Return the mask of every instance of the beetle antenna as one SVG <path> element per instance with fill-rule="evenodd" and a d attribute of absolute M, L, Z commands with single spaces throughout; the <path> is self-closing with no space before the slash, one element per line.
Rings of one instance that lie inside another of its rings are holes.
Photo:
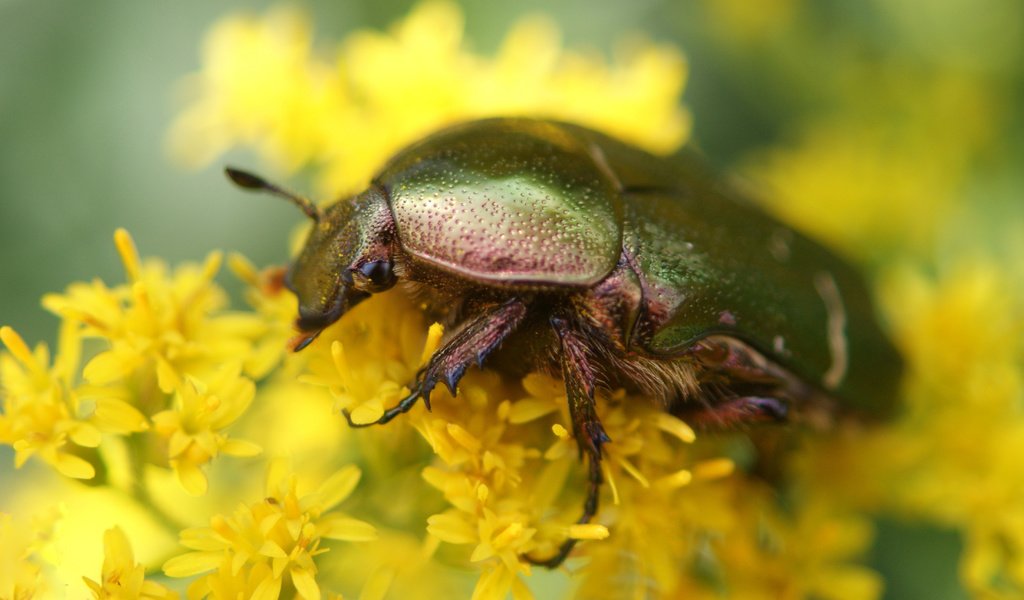
<path fill-rule="evenodd" d="M 318 207 L 307 199 L 279 187 L 252 173 L 226 166 L 225 172 L 232 182 L 244 189 L 260 191 L 265 191 L 286 199 L 294 203 L 308 216 L 313 220 L 318 222 L 323 214 Z"/>

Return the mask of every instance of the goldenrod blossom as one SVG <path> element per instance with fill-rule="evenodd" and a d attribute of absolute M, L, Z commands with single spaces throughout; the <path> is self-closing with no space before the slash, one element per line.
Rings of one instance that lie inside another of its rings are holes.
<path fill-rule="evenodd" d="M 81 324 L 84 336 L 104 339 L 110 346 L 89 360 L 83 371 L 84 378 L 92 384 L 101 385 L 124 381 L 135 376 L 143 385 L 154 379 L 162 394 L 171 394 L 187 375 L 202 378 L 226 361 L 248 354 L 254 334 L 261 326 L 254 316 L 222 312 L 228 298 L 212 281 L 220 267 L 221 253 L 211 253 L 202 266 L 186 265 L 169 274 L 166 265 L 158 261 L 141 262 L 130 234 L 120 229 L 115 235 L 115 241 L 128 277 L 128 283 L 110 288 L 98 280 L 88 284 L 72 284 L 65 295 L 50 294 L 43 298 L 44 306 L 65 319 Z M 163 408 L 162 398 L 139 398 L 139 407 L 147 414 Z"/>
<path fill-rule="evenodd" d="M 0 598 L 14 600 L 27 600 L 40 596 L 48 589 L 42 576 L 40 562 L 37 554 L 44 541 L 49 535 L 54 522 L 53 517 L 41 523 L 34 523 L 31 527 L 24 523 L 14 521 L 11 514 L 0 512 Z"/>
<path fill-rule="evenodd" d="M 66 322 L 61 330 L 57 354 L 51 367 L 48 349 L 45 344 L 39 344 L 33 352 L 11 327 L 0 327 L 0 337 L 10 354 L 0 355 L 0 378 L 3 394 L 3 412 L 0 416 L 0 443 L 11 444 L 15 450 L 15 465 L 20 468 L 32 455 L 37 455 L 64 475 L 81 479 L 91 479 L 95 474 L 95 465 L 78 455 L 86 448 L 91 449 L 99 446 L 102 432 L 125 434 L 144 430 L 149 426 L 144 416 L 109 390 L 79 385 L 77 372 L 81 342 L 77 326 Z"/>
<path fill-rule="evenodd" d="M 179 386 L 171 409 L 155 414 L 152 418 L 156 433 L 168 440 L 167 458 L 183 487 L 192 495 L 201 495 L 207 490 L 207 479 L 200 468 L 221 453 L 237 456 L 253 456 L 260 452 L 259 446 L 251 442 L 229 438 L 222 431 L 234 423 L 248 408 L 255 394 L 255 386 L 252 381 L 240 375 L 241 364 L 226 367 L 206 384 L 190 379 Z"/>
<path fill-rule="evenodd" d="M 190 586 L 189 597 L 223 597 L 224 590 L 244 590 L 254 598 L 278 598 L 286 582 L 304 599 L 320 599 L 322 590 L 315 579 L 318 571 L 314 558 L 328 549 L 320 547 L 323 540 L 363 541 L 373 539 L 377 533 L 372 525 L 332 510 L 353 492 L 360 477 L 360 470 L 353 466 L 344 467 L 327 479 L 313 493 L 299 494 L 297 476 L 289 473 L 287 461 L 278 458 L 268 465 L 265 495 L 262 500 L 239 506 L 231 516 L 214 516 L 209 528 L 188 529 L 181 533 L 181 544 L 196 551 L 169 560 L 164 566 L 165 574 L 174 577 L 186 577 L 216 569 L 217 571 L 198 580 Z"/>
<path fill-rule="evenodd" d="M 115 527 L 104 533 L 104 560 L 101 578 L 99 582 L 87 578 L 83 578 L 96 600 L 164 599 L 175 600 L 180 596 L 157 583 L 145 580 L 145 570 L 143 565 L 136 563 L 130 543 L 122 530 Z"/>
<path fill-rule="evenodd" d="M 677 102 L 686 74 L 686 66 L 677 49 L 640 40 L 622 45 L 612 66 L 593 56 L 561 49 L 557 27 L 542 16 L 524 19 L 513 25 L 494 58 L 472 54 L 463 38 L 462 16 L 456 5 L 442 0 L 421 3 L 388 33 L 363 30 L 349 36 L 335 59 L 315 55 L 311 49 L 311 28 L 302 14 L 288 9 L 273 10 L 263 18 L 237 17 L 226 19 L 212 31 L 204 46 L 203 69 L 187 83 L 193 100 L 172 129 L 171 144 L 175 154 L 190 163 L 210 161 L 231 146 L 241 144 L 257 147 L 271 163 L 289 171 L 308 163 L 321 165 L 326 191 L 333 193 L 358 187 L 396 150 L 433 130 L 455 121 L 497 115 L 534 115 L 574 121 L 604 130 L 664 154 L 677 148 L 689 134 L 690 118 Z"/>

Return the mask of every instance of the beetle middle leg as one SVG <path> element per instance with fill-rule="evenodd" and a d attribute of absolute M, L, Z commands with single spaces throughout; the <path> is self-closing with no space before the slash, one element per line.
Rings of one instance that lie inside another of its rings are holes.
<path fill-rule="evenodd" d="M 597 513 L 600 489 L 603 482 L 601 467 L 602 446 L 611 441 L 604 430 L 597 415 L 594 392 L 596 376 L 591 362 L 587 356 L 587 341 L 580 333 L 570 328 L 567 320 L 554 316 L 550 322 L 558 337 L 560 348 L 560 363 L 568 399 L 570 415 L 581 458 L 586 455 L 588 462 L 588 483 L 583 512 L 577 522 L 581 524 L 589 522 Z M 527 562 L 550 568 L 558 567 L 565 560 L 578 541 L 570 538 L 564 542 L 552 557 L 543 559 L 526 556 Z"/>
<path fill-rule="evenodd" d="M 348 411 L 342 412 L 351 427 L 362 427 L 387 423 L 399 415 L 408 412 L 421 398 L 430 410 L 430 394 L 439 381 L 444 383 L 452 395 L 456 394 L 457 384 L 469 366 L 474 363 L 480 366 L 489 354 L 520 325 L 527 313 L 527 306 L 520 298 L 513 298 L 490 310 L 486 310 L 467 320 L 456 332 L 453 337 L 432 356 L 426 366 L 418 372 L 410 393 L 395 406 L 386 410 L 378 420 L 370 423 L 354 423 Z"/>

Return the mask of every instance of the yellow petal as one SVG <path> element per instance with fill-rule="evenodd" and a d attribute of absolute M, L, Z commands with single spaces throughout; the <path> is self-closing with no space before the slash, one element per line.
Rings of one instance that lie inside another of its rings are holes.
<path fill-rule="evenodd" d="M 198 528 L 189 528 L 180 532 L 179 537 L 179 541 L 181 545 L 194 550 L 207 551 L 214 551 L 223 549 L 226 545 L 224 540 L 215 532 L 211 528 L 200 527 Z"/>
<path fill-rule="evenodd" d="M 258 286 L 260 282 L 259 273 L 255 266 L 244 256 L 239 253 L 233 252 L 228 255 L 228 267 L 234 274 L 238 278 L 248 285 L 254 287 Z"/>
<path fill-rule="evenodd" d="M 526 398 L 516 402 L 511 406 L 508 417 L 509 422 L 515 424 L 522 424 L 535 420 L 552 413 L 558 410 L 558 405 L 554 402 L 547 400 L 543 400 L 530 398 Z"/>
<path fill-rule="evenodd" d="M 15 330 L 8 326 L 2 326 L 0 329 L 0 339 L 16 359 L 24 366 L 34 371 L 38 371 L 38 366 L 32 353 L 23 339 Z"/>
<path fill-rule="evenodd" d="M 223 552 L 191 552 L 173 558 L 164 563 L 162 570 L 168 577 L 188 577 L 215 569 L 219 566 L 226 556 Z"/>
<path fill-rule="evenodd" d="M 477 542 L 479 538 L 475 528 L 457 515 L 452 513 L 443 513 L 430 516 L 427 521 L 428 523 L 427 532 L 443 541 L 453 544 L 465 544 Z"/>
<path fill-rule="evenodd" d="M 606 526 L 598 524 L 575 524 L 568 527 L 568 537 L 573 539 L 584 540 L 603 540 L 610 536 L 610 532 Z"/>
<path fill-rule="evenodd" d="M 134 567 L 135 563 L 132 548 L 127 538 L 122 530 L 118 527 L 113 527 L 105 532 L 103 537 L 105 558 L 104 565 L 104 573 L 118 569 L 123 572 Z"/>
<path fill-rule="evenodd" d="M 171 461 L 179 482 L 188 494 L 194 496 L 201 496 L 206 493 L 208 485 L 207 478 L 201 469 L 195 464 L 188 461 Z"/>
<path fill-rule="evenodd" d="M 208 255 L 202 266 L 202 279 L 207 282 L 212 281 L 219 270 L 223 260 L 223 251 L 215 250 Z"/>
<path fill-rule="evenodd" d="M 500 533 L 492 538 L 491 543 L 496 548 L 502 548 L 515 541 L 523 534 L 525 529 L 522 523 L 518 522 L 511 523 Z"/>
<path fill-rule="evenodd" d="M 655 417 L 657 426 L 660 429 L 682 441 L 687 443 L 691 443 L 695 441 L 696 435 L 692 428 L 685 422 L 665 412 L 658 412 Z"/>
<path fill-rule="evenodd" d="M 503 568 L 491 568 L 484 573 L 478 580 L 472 595 L 472 600 L 505 600 L 513 579 L 514 575 Z"/>
<path fill-rule="evenodd" d="M 471 554 L 470 559 L 469 557 L 470 562 L 479 562 L 488 559 L 495 555 L 495 550 L 489 543 L 481 543 L 476 546 Z"/>
<path fill-rule="evenodd" d="M 478 453 L 482 445 L 480 441 L 466 430 L 460 426 L 454 423 L 448 423 L 447 428 L 448 434 L 462 446 L 471 452 Z"/>
<path fill-rule="evenodd" d="M 272 558 L 287 558 L 288 554 L 277 544 L 269 540 L 265 540 L 257 552 L 261 555 Z"/>
<path fill-rule="evenodd" d="M 433 355 L 439 347 L 444 331 L 444 327 L 439 323 L 433 323 L 429 328 L 420 359 L 420 364 L 425 364 Z"/>
<path fill-rule="evenodd" d="M 158 386 L 163 393 L 170 394 L 181 384 L 181 379 L 177 372 L 167 360 L 162 357 L 158 357 L 156 367 L 157 378 Z"/>
<path fill-rule="evenodd" d="M 281 590 L 282 580 L 278 577 L 274 577 L 269 571 L 263 580 L 258 584 L 253 592 L 252 600 L 278 600 Z"/>
<path fill-rule="evenodd" d="M 138 252 L 132 236 L 123 228 L 119 228 L 115 231 L 114 238 L 115 245 L 125 268 L 128 281 L 131 282 L 138 280 L 140 272 L 140 260 Z"/>
<path fill-rule="evenodd" d="M 735 464 L 731 459 L 725 458 L 719 458 L 700 462 L 693 467 L 692 472 L 694 478 L 703 480 L 720 478 L 729 476 L 735 471 Z"/>
<path fill-rule="evenodd" d="M 86 577 L 82 577 L 84 583 L 88 586 L 95 596 L 97 598 L 101 598 L 103 593 L 102 586 L 98 583 Z"/>
<path fill-rule="evenodd" d="M 193 440 L 191 436 L 187 435 L 182 431 L 176 428 L 171 434 L 168 444 L 168 455 L 171 459 L 183 455 L 190 445 L 191 445 Z"/>
<path fill-rule="evenodd" d="M 374 423 L 380 419 L 384 413 L 383 404 L 377 399 L 365 402 L 355 407 L 352 411 L 350 415 L 354 424 L 361 425 Z"/>
<path fill-rule="evenodd" d="M 95 427 L 86 423 L 79 423 L 69 431 L 69 438 L 76 444 L 83 447 L 94 448 L 99 446 L 102 440 L 102 433 Z"/>
<path fill-rule="evenodd" d="M 233 439 L 229 439 L 221 446 L 220 450 L 225 454 L 233 456 L 246 457 L 259 455 L 263 449 L 256 443 L 244 440 Z"/>
<path fill-rule="evenodd" d="M 319 587 L 312 572 L 308 569 L 293 566 L 290 571 L 293 584 L 300 595 L 307 600 L 319 600 L 321 596 Z"/>
<path fill-rule="evenodd" d="M 674 489 L 686 486 L 693 480 L 693 474 L 688 469 L 681 469 L 672 474 L 663 477 L 655 481 L 653 485 L 658 489 Z"/>
<path fill-rule="evenodd" d="M 146 419 L 136 408 L 124 401 L 110 398 L 96 400 L 96 410 L 93 420 L 100 429 L 111 433 L 124 434 L 146 430 L 148 426 Z"/>
<path fill-rule="evenodd" d="M 92 358 L 85 366 L 83 370 L 83 377 L 89 382 L 96 385 L 102 385 L 122 379 L 140 363 L 136 356 L 124 356 L 112 349 L 101 353 Z"/>
<path fill-rule="evenodd" d="M 282 483 L 288 475 L 290 471 L 290 459 L 283 457 L 275 457 L 268 463 L 265 481 L 265 491 L 268 496 L 275 498 Z"/>
<path fill-rule="evenodd" d="M 79 457 L 64 453 L 58 453 L 54 465 L 57 470 L 65 476 L 77 479 L 92 479 L 95 475 L 95 469 L 90 463 Z"/>
<path fill-rule="evenodd" d="M 534 600 L 535 597 L 532 592 L 522 579 L 517 577 L 512 579 L 512 594 L 513 600 Z"/>
<path fill-rule="evenodd" d="M 318 489 L 316 494 L 318 507 L 322 512 L 329 510 L 346 499 L 356 487 L 361 477 L 361 472 L 359 468 L 353 465 L 349 465 L 339 470 L 326 480 Z"/>
<path fill-rule="evenodd" d="M 376 539 L 377 533 L 373 525 L 359 520 L 339 515 L 328 515 L 316 523 L 316 531 L 321 537 L 347 541 L 368 541 Z"/>
<path fill-rule="evenodd" d="M 394 570 L 386 568 L 379 568 L 370 575 L 364 583 L 359 596 L 359 600 L 385 600 L 395 578 L 395 574 Z"/>

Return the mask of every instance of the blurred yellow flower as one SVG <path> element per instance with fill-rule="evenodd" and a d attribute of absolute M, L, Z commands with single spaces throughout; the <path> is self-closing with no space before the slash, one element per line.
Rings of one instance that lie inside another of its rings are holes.
<path fill-rule="evenodd" d="M 52 520 L 40 526 L 29 527 L 26 523 L 15 522 L 10 514 L 0 512 L 0 599 L 25 600 L 40 596 L 48 590 L 41 572 L 40 562 L 36 554 L 45 540 L 51 534 L 48 530 L 53 524 Z"/>
<path fill-rule="evenodd" d="M 126 381 L 133 376 L 145 386 L 153 378 L 162 394 L 170 394 L 183 382 L 185 374 L 202 378 L 224 362 L 247 354 L 251 347 L 251 332 L 261 326 L 254 315 L 224 313 L 227 297 L 212 281 L 220 267 L 221 253 L 212 253 L 200 268 L 190 264 L 169 275 L 165 264 L 156 260 L 143 264 L 138 255 L 134 242 L 125 230 L 115 232 L 115 241 L 128 277 L 128 284 L 109 288 L 98 280 L 88 284 L 72 284 L 65 295 L 50 294 L 43 298 L 44 306 L 61 317 L 81 324 L 84 336 L 106 339 L 109 347 L 92 358 L 84 367 L 83 376 L 90 383 L 100 385 Z M 149 400 L 157 403 L 139 406 L 146 414 L 162 407 L 162 398 L 156 393 Z"/>
<path fill-rule="evenodd" d="M 686 64 L 676 48 L 635 39 L 621 45 L 611 66 L 596 56 L 561 49 L 557 27 L 544 17 L 526 18 L 514 24 L 493 58 L 472 54 L 463 38 L 462 15 L 454 3 L 438 0 L 421 3 L 388 33 L 365 30 L 349 35 L 332 61 L 313 55 L 309 24 L 301 13 L 286 9 L 274 10 L 262 18 L 230 17 L 214 28 L 204 46 L 203 69 L 186 83 L 189 104 L 171 130 L 170 143 L 173 154 L 189 164 L 207 164 L 233 145 L 255 146 L 270 163 L 289 173 L 306 164 L 318 165 L 326 194 L 360 187 L 397 149 L 451 122 L 495 115 L 528 115 L 570 120 L 599 129 L 663 154 L 673 151 L 685 141 L 690 131 L 690 116 L 678 103 L 686 75 Z"/>
<path fill-rule="evenodd" d="M 37 455 L 65 476 L 89 480 L 97 473 L 94 464 L 80 456 L 84 449 L 93 449 L 99 446 L 103 432 L 125 435 L 148 428 L 147 420 L 134 408 L 116 397 L 108 390 L 78 385 L 78 364 L 81 342 L 77 326 L 65 322 L 58 344 L 59 351 L 51 367 L 48 349 L 45 344 L 39 344 L 33 352 L 14 330 L 6 326 L 0 328 L 0 339 L 11 354 L 0 355 L 0 379 L 3 395 L 3 411 L 0 415 L 0 443 L 11 444 L 15 450 L 15 465 L 20 468 L 31 456 Z"/>
<path fill-rule="evenodd" d="M 141 600 L 152 599 L 178 600 L 179 595 L 154 582 L 146 580 L 144 566 L 135 562 L 131 546 L 126 536 L 120 528 L 115 527 L 104 533 L 104 561 L 101 578 L 99 582 L 83 577 L 96 600 L 130 600 L 137 599 Z"/>
<path fill-rule="evenodd" d="M 210 528 L 188 529 L 181 533 L 181 544 L 196 551 L 170 559 L 164 566 L 165 573 L 172 577 L 186 577 L 216 569 L 215 573 L 196 580 L 189 588 L 189 597 L 233 597 L 242 592 L 253 598 L 278 598 L 286 583 L 305 599 L 320 599 L 321 591 L 316 579 L 318 570 L 314 558 L 327 550 L 320 547 L 322 540 L 364 541 L 375 539 L 376 533 L 374 526 L 332 510 L 353 492 L 360 478 L 360 470 L 353 466 L 343 468 L 327 479 L 314 492 L 299 494 L 297 477 L 289 472 L 288 460 L 276 459 L 268 465 L 265 495 L 261 501 L 240 505 L 230 517 L 213 516 Z"/>
<path fill-rule="evenodd" d="M 335 399 L 337 409 L 350 411 L 354 423 L 370 423 L 376 421 L 387 408 L 397 403 L 409 390 L 404 386 L 412 380 L 425 358 L 436 349 L 441 333 L 440 325 L 436 327 L 424 342 L 426 326 L 424 315 L 399 293 L 386 293 L 374 298 L 372 307 L 356 306 L 351 313 L 357 315 L 355 319 L 348 319 L 325 331 L 309 354 L 307 370 L 300 377 L 301 382 L 325 387 Z"/>
<path fill-rule="evenodd" d="M 167 457 L 181 484 L 191 495 L 201 495 L 207 491 L 207 478 L 200 468 L 221 453 L 236 456 L 254 456 L 260 452 L 260 447 L 252 442 L 228 438 L 222 431 L 234 423 L 248 408 L 255 394 L 255 386 L 252 381 L 240 375 L 241 364 L 224 366 L 216 376 L 204 383 L 189 379 L 178 387 L 172 408 L 153 415 L 155 433 L 167 439 Z"/>

